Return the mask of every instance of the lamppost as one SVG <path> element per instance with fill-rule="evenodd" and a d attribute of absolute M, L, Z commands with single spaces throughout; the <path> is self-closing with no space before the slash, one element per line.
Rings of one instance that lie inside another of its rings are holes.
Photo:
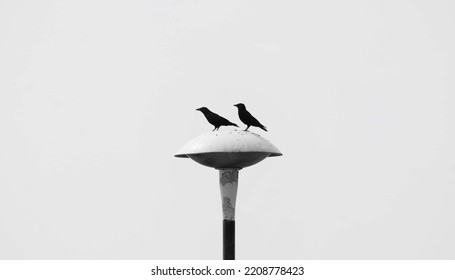
<path fill-rule="evenodd" d="M 222 201 L 223 223 L 223 260 L 235 260 L 235 210 L 238 182 L 238 176 L 239 170 L 255 164 L 268 157 L 281 156 L 282 154 L 276 147 L 267 140 L 258 135 L 248 131 L 230 130 L 224 130 L 222 131 L 215 131 L 203 134 L 191 140 L 182 147 L 175 155 L 175 157 L 184 158 L 189 158 L 205 166 L 215 168 L 219 170 L 219 181 Z"/>

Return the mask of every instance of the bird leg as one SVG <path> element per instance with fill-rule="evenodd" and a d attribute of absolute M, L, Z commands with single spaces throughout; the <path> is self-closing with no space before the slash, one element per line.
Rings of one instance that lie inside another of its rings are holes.
<path fill-rule="evenodd" d="M 248 129 L 250 126 L 249 124 L 244 131 L 248 131 Z"/>

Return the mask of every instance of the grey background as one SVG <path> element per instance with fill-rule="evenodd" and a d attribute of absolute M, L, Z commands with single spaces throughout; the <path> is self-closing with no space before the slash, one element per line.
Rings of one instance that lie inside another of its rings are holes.
<path fill-rule="evenodd" d="M 454 104 L 455 5 L 453 1 L 130 1 L 0 1 L 0 259 L 221 259 L 221 204 L 216 171 L 172 156 L 184 143 L 212 128 L 195 108 L 205 106 L 239 124 L 235 104 L 241 102 L 270 129 L 268 133 L 252 128 L 275 144 L 285 154 L 241 171 L 237 204 L 237 258 L 247 259 L 453 259 L 455 255 L 454 187 L 455 183 L 455 121 Z"/>

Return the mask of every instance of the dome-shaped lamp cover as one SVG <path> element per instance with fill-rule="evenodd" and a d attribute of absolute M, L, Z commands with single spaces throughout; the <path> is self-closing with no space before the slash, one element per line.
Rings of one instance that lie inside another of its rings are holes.
<path fill-rule="evenodd" d="M 259 135 L 248 131 L 232 130 L 214 131 L 203 134 L 191 140 L 182 147 L 174 156 L 184 158 L 188 157 L 203 165 L 219 169 L 232 168 L 244 168 L 255 164 L 270 156 L 281 156 L 282 154 L 273 144 Z"/>

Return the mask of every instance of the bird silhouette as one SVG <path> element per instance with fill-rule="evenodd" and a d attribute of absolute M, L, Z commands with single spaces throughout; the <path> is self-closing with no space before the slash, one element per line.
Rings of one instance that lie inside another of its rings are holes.
<path fill-rule="evenodd" d="M 221 125 L 222 126 L 234 126 L 238 127 L 238 125 L 234 123 L 233 123 L 226 119 L 211 111 L 207 108 L 206 107 L 202 107 L 197 109 L 195 109 L 201 111 L 204 115 L 209 123 L 213 125 L 215 128 L 212 130 L 214 131 L 219 129 Z"/>
<path fill-rule="evenodd" d="M 234 105 L 235 106 L 238 108 L 238 114 L 240 119 L 243 123 L 247 125 L 247 126 L 245 130 L 246 132 L 250 126 L 255 126 L 260 128 L 264 130 L 265 131 L 267 131 L 266 127 L 263 125 L 254 117 L 247 111 L 245 106 L 243 103 L 239 103 Z"/>

